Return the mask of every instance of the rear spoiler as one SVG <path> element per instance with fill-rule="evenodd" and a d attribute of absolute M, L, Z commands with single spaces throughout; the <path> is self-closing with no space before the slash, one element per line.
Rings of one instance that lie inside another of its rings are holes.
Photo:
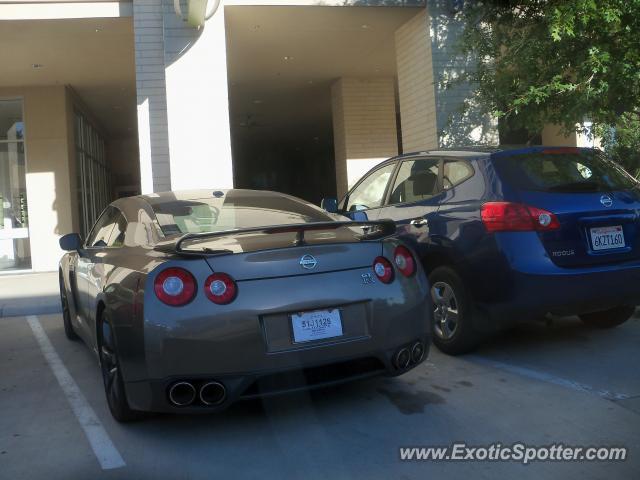
<path fill-rule="evenodd" d="M 267 226 L 228 230 L 216 232 L 194 233 L 185 234 L 176 241 L 160 243 L 153 249 L 161 252 L 193 255 L 234 253 L 228 250 L 207 250 L 201 251 L 187 250 L 182 246 L 186 242 L 249 234 L 262 234 L 266 235 L 282 233 L 296 233 L 296 239 L 293 246 L 300 246 L 305 245 L 305 231 L 332 230 L 345 227 L 350 228 L 362 228 L 363 233 L 359 241 L 374 241 L 391 236 L 396 233 L 396 226 L 394 220 L 380 220 L 378 221 L 366 221 L 362 222 L 348 221 L 321 222 L 300 224 L 292 224 L 272 226 Z"/>

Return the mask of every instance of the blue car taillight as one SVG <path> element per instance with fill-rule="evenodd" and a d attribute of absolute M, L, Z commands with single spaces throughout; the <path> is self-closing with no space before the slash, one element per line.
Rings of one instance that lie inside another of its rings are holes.
<path fill-rule="evenodd" d="M 546 210 L 522 204 L 510 202 L 488 202 L 482 205 L 481 216 L 484 225 L 489 233 L 498 232 L 531 231 L 548 231 L 555 230 L 560 228 L 560 224 L 555 214 Z"/>

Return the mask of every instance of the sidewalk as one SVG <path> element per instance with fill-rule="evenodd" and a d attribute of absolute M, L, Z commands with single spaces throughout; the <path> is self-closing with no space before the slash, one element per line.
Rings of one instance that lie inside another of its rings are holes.
<path fill-rule="evenodd" d="M 35 315 L 61 312 L 58 281 L 58 272 L 6 275 L 0 276 L 0 318 L 5 317 L 24 315 Z"/>

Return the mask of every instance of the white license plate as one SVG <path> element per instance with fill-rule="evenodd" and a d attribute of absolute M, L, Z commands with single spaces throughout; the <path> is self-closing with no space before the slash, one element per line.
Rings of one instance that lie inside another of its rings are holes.
<path fill-rule="evenodd" d="M 625 240 L 622 226 L 610 226 L 608 227 L 599 227 L 590 229 L 593 250 L 596 251 L 616 249 L 625 247 Z"/>
<path fill-rule="evenodd" d="M 294 342 L 299 343 L 342 336 L 343 335 L 341 319 L 339 310 L 335 309 L 331 310 L 322 310 L 291 315 L 291 319 L 293 330 Z"/>

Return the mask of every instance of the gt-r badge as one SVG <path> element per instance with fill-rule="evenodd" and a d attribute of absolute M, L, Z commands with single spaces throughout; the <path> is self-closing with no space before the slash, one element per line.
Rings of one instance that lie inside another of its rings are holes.
<path fill-rule="evenodd" d="M 309 270 L 314 269 L 317 265 L 317 260 L 313 256 L 309 254 L 306 254 L 300 258 L 299 264 L 305 269 Z"/>
<path fill-rule="evenodd" d="M 613 202 L 613 200 L 611 196 L 606 194 L 600 197 L 600 201 L 602 205 L 608 208 L 612 206 Z"/>
<path fill-rule="evenodd" d="M 362 280 L 362 284 L 366 285 L 375 283 L 374 282 L 374 279 L 372 274 L 370 273 L 363 273 L 361 276 Z"/>

